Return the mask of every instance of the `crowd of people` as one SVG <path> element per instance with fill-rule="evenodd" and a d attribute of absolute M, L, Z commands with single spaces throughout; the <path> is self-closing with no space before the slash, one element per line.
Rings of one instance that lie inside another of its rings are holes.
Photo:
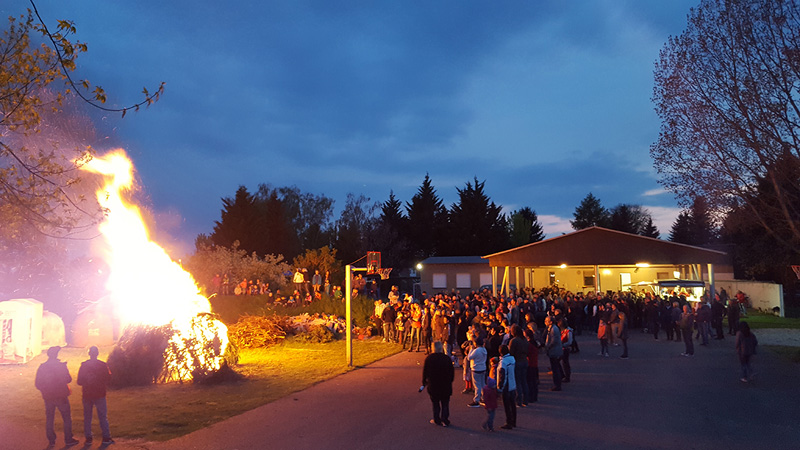
<path fill-rule="evenodd" d="M 388 302 L 376 302 L 375 318 L 382 321 L 383 341 L 400 343 L 411 352 L 440 353 L 448 358 L 455 369 L 460 367 L 464 386 L 462 393 L 473 396 L 466 406 L 487 409 L 486 430 L 493 430 L 494 410 L 500 397 L 505 411 L 505 423 L 499 428 L 512 429 L 516 426 L 516 410 L 538 401 L 539 384 L 539 355 L 546 355 L 552 380 L 551 391 L 561 391 L 564 383 L 572 382 L 570 355 L 581 350 L 577 339 L 585 332 L 596 336 L 600 343 L 600 357 L 610 357 L 610 347 L 620 347 L 619 359 L 629 359 L 628 337 L 633 328 L 658 340 L 663 329 L 666 339 L 682 341 L 685 346 L 681 356 L 694 356 L 694 340 L 702 346 L 709 344 L 709 339 L 724 339 L 723 318 L 728 315 L 730 335 L 736 335 L 736 346 L 742 367 L 742 381 L 747 383 L 752 375 L 750 361 L 758 342 L 745 322 L 739 322 L 739 303 L 736 299 L 723 303 L 727 293 L 723 290 L 712 299 L 707 295 L 697 301 L 688 301 L 689 296 L 675 291 L 663 297 L 652 294 L 631 292 L 574 294 L 555 287 L 536 291 L 526 289 L 507 296 L 494 297 L 487 291 L 462 295 L 458 292 L 441 293 L 428 297 L 425 292 L 419 301 L 394 295 Z M 449 424 L 449 393 L 446 400 L 437 392 L 432 423 L 444 426 Z M 423 370 L 423 387 L 430 380 L 431 372 Z"/>

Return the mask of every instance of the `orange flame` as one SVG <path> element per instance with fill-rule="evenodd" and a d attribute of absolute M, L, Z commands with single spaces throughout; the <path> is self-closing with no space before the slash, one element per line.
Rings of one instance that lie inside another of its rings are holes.
<path fill-rule="evenodd" d="M 164 249 L 150 239 L 148 231 L 138 207 L 125 201 L 122 194 L 133 187 L 133 165 L 122 149 L 117 149 L 100 158 L 95 156 L 82 169 L 105 176 L 106 184 L 96 192 L 99 204 L 106 210 L 106 219 L 98 226 L 106 245 L 104 259 L 111 269 L 106 286 L 123 328 L 129 325 L 138 324 L 158 326 L 170 324 L 176 332 L 169 343 L 185 349 L 185 345 L 198 345 L 198 331 L 193 328 L 193 323 L 199 314 L 211 312 L 210 303 L 201 293 L 193 277 L 177 263 L 171 259 Z M 200 331 L 204 338 L 212 339 L 216 333 L 222 352 L 227 346 L 227 328 L 220 321 L 212 320 L 213 328 Z M 221 366 L 223 358 L 220 352 L 212 361 L 198 361 L 203 367 L 215 370 Z M 179 379 L 189 379 L 194 366 L 177 371 L 182 373 Z"/>

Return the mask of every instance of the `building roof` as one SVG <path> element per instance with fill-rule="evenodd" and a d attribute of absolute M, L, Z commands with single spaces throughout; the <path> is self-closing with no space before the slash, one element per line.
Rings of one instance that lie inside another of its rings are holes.
<path fill-rule="evenodd" d="M 674 265 L 681 264 L 729 264 L 727 254 L 719 251 L 693 246 L 597 227 L 591 227 L 582 230 L 504 251 L 484 256 L 492 267 L 515 266 L 557 266 L 562 264 L 573 265 L 631 265 L 639 263 Z"/>
<path fill-rule="evenodd" d="M 424 265 L 449 264 L 475 264 L 488 265 L 489 262 L 481 256 L 437 256 L 433 257 L 429 257 L 420 263 Z"/>

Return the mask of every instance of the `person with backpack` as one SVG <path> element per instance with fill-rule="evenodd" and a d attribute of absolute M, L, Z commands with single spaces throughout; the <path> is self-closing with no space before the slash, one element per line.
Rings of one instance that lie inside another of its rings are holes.
<path fill-rule="evenodd" d="M 736 336 L 735 348 L 741 364 L 741 381 L 746 383 L 752 380 L 753 373 L 751 365 L 751 357 L 757 353 L 757 348 L 758 342 L 756 337 L 750 329 L 749 325 L 745 320 L 739 323 L 739 329 Z"/>

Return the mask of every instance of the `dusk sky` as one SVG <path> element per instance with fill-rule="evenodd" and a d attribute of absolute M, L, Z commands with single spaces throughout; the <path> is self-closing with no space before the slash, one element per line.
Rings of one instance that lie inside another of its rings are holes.
<path fill-rule="evenodd" d="M 125 106 L 141 100 L 140 89 L 166 82 L 164 97 L 150 108 L 126 115 L 97 116 L 96 125 L 103 139 L 94 146 L 99 150 L 123 146 L 134 161 L 148 206 L 158 215 L 158 226 L 191 250 L 197 233 L 210 233 L 221 212 L 221 197 L 232 197 L 240 184 L 255 192 L 260 182 L 278 186 L 296 185 L 302 191 L 334 198 L 337 216 L 349 192 L 382 203 L 392 189 L 402 202 L 410 201 L 427 172 L 447 207 L 457 200 L 456 188 L 477 177 L 492 200 L 508 212 L 527 205 L 536 211 L 549 237 L 571 231 L 569 223 L 576 206 L 590 191 L 609 208 L 621 203 L 641 204 L 651 212 L 664 239 L 679 210 L 673 196 L 659 187 L 648 149 L 658 136 L 659 122 L 651 103 L 654 63 L 667 38 L 684 30 L 688 11 L 699 1 L 556 1 L 546 2 L 429 1 L 371 2 L 312 1 L 261 2 L 42 0 L 36 6 L 51 28 L 59 18 L 75 22 L 78 40 L 88 43 L 89 53 L 79 56 L 76 77 L 105 87 L 111 106 Z M 0 7 L 4 16 L 23 14 L 29 2 L 14 0 Z"/>

